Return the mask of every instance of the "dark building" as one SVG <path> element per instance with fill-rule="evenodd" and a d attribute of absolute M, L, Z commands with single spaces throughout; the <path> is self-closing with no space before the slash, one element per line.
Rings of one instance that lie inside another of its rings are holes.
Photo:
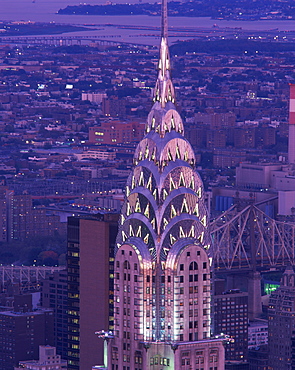
<path fill-rule="evenodd" d="M 206 126 L 190 125 L 186 128 L 185 135 L 185 136 L 194 148 L 202 148 L 206 146 L 206 133 L 207 131 Z"/>
<path fill-rule="evenodd" d="M 61 223 L 58 215 L 48 215 L 45 209 L 33 207 L 32 196 L 27 194 L 15 195 L 13 191 L 6 191 L 6 201 L 2 199 L 2 208 L 5 204 L 7 215 L 7 226 L 6 230 L 7 234 L 7 240 L 24 240 L 30 237 L 39 236 L 54 235 L 54 232 L 65 233 L 65 229 L 64 224 Z M 1 212 L 1 205 L 0 210 Z"/>
<path fill-rule="evenodd" d="M 237 148 L 255 148 L 256 141 L 255 138 L 255 134 L 256 132 L 254 127 L 244 127 L 242 128 L 235 128 L 234 131 L 234 146 Z"/>
<path fill-rule="evenodd" d="M 209 149 L 220 148 L 224 148 L 226 145 L 226 134 L 225 130 L 220 130 L 222 129 L 217 130 L 216 129 L 212 130 L 208 130 L 207 132 L 206 141 L 206 147 Z"/>
<path fill-rule="evenodd" d="M 91 366 L 103 363 L 103 342 L 95 336 L 95 331 L 112 329 L 113 325 L 113 267 L 115 239 L 118 227 L 118 215 L 114 214 L 102 214 L 95 216 L 86 218 L 70 217 L 68 220 L 68 255 L 67 259 L 68 281 L 68 369 L 78 370 L 91 369 Z"/>
<path fill-rule="evenodd" d="M 276 144 L 276 132 L 275 128 L 267 126 L 266 127 L 262 126 L 263 127 L 258 127 L 256 130 L 256 147 L 258 147 L 265 148 Z"/>
<path fill-rule="evenodd" d="M 67 301 L 68 297 L 67 286 L 67 274 L 66 270 L 58 272 L 54 272 L 48 279 L 44 280 L 42 284 L 41 297 L 41 304 L 43 308 L 49 308 L 53 310 L 54 314 L 54 345 L 56 348 L 57 354 L 61 355 L 62 358 L 66 358 L 67 354 Z"/>
<path fill-rule="evenodd" d="M 214 296 L 214 331 L 216 334 L 225 333 L 235 340 L 225 347 L 225 357 L 227 361 L 246 361 L 248 353 L 248 293 L 239 291 L 238 289 L 234 289 L 227 291 L 222 294 Z"/>
<path fill-rule="evenodd" d="M 269 304 L 268 316 L 269 334 L 268 340 L 269 350 L 269 357 L 268 370 L 291 370 L 292 342 L 292 334 L 295 329 L 295 275 L 292 267 L 288 267 L 285 271 L 282 278 L 280 287 L 271 294 Z"/>
<path fill-rule="evenodd" d="M 249 370 L 267 370 L 268 368 L 268 348 L 267 344 L 262 346 L 251 349 L 249 349 L 248 356 L 249 366 Z"/>
<path fill-rule="evenodd" d="M 112 97 L 110 98 L 104 98 L 102 101 L 102 111 L 103 115 L 107 116 L 116 117 L 124 117 L 126 114 L 126 100 L 124 99 L 119 99 L 116 97 Z"/>
<path fill-rule="evenodd" d="M 53 338 L 53 314 L 52 310 L 45 309 L 33 310 L 32 303 L 32 295 L 28 294 L 24 295 L 18 295 L 14 296 L 14 301 L 13 310 L 0 312 L 0 370 L 13 370 L 15 366 L 17 366 L 19 361 L 23 360 L 38 359 L 39 353 L 39 345 L 52 345 L 54 341 Z"/>

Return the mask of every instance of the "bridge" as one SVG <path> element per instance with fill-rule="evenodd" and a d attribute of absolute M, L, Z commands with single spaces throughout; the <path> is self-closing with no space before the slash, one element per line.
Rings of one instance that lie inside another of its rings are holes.
<path fill-rule="evenodd" d="M 211 227 L 213 241 L 213 258 L 216 270 L 220 270 L 227 271 L 231 270 L 262 271 L 284 267 L 288 265 L 295 265 L 295 223 L 282 222 L 274 220 L 263 212 L 255 204 L 246 206 L 242 211 L 238 211 L 236 204 L 212 222 Z"/>
<path fill-rule="evenodd" d="M 226 277 L 227 289 L 245 287 L 246 285 L 249 295 L 249 318 L 253 319 L 261 314 L 261 272 L 278 271 L 283 271 L 288 265 L 295 266 L 295 223 L 278 221 L 271 218 L 259 209 L 259 204 L 250 204 L 240 211 L 236 204 L 211 222 L 211 231 L 213 243 L 212 252 L 215 276 Z"/>
<path fill-rule="evenodd" d="M 86 36 L 53 36 L 47 35 L 45 36 L 10 36 L 0 37 L 0 44 L 15 44 L 38 45 L 42 44 L 44 45 L 63 46 L 78 45 L 82 45 L 83 42 L 90 43 L 88 42 L 97 43 L 100 45 L 110 46 L 115 45 L 139 46 L 147 46 L 145 45 L 119 41 L 117 40 L 110 40 L 110 38 L 120 38 L 120 35 L 114 35 Z"/>
<path fill-rule="evenodd" d="M 53 267 L 45 266 L 0 266 L 0 276 L 1 292 L 5 291 L 6 287 L 11 284 L 18 284 L 21 292 L 32 290 L 39 290 L 41 287 L 41 282 L 55 272 L 63 270 L 66 268 L 63 266 L 58 266 Z"/>

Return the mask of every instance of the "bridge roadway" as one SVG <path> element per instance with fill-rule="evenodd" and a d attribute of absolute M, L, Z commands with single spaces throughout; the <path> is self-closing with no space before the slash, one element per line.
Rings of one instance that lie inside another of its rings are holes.
<path fill-rule="evenodd" d="M 0 44 L 34 44 L 32 45 L 40 44 L 60 46 L 65 45 L 81 45 L 83 41 L 93 42 L 97 43 L 101 45 L 117 45 L 148 46 L 143 44 L 137 43 L 125 42 L 114 40 L 109 40 L 109 38 L 115 38 L 122 37 L 119 35 L 112 35 L 88 36 L 83 36 L 10 36 L 0 37 Z"/>

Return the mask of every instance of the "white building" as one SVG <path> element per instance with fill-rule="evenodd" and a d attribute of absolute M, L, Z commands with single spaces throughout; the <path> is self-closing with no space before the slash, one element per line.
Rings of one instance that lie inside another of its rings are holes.
<path fill-rule="evenodd" d="M 30 370 L 67 370 L 67 361 L 61 359 L 61 356 L 56 354 L 56 348 L 49 346 L 39 346 L 39 360 L 35 360 L 21 361 L 19 363 L 19 367 L 15 368 L 15 370 L 29 369 Z"/>
<path fill-rule="evenodd" d="M 250 349 L 258 347 L 262 345 L 267 345 L 268 343 L 268 324 L 267 320 L 259 319 L 255 319 L 257 320 L 252 321 L 249 323 L 248 332 L 248 348 Z"/>

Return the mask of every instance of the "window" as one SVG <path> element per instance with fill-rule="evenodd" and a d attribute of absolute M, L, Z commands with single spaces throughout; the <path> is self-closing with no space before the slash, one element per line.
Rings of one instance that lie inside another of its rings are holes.
<path fill-rule="evenodd" d="M 124 269 L 130 269 L 130 264 L 126 259 L 124 262 Z"/>
<path fill-rule="evenodd" d="M 184 269 L 184 264 L 180 264 L 180 271 L 183 271 Z"/>
<path fill-rule="evenodd" d="M 198 266 L 196 262 L 194 261 L 192 262 L 191 262 L 189 266 L 189 270 L 198 270 Z"/>

